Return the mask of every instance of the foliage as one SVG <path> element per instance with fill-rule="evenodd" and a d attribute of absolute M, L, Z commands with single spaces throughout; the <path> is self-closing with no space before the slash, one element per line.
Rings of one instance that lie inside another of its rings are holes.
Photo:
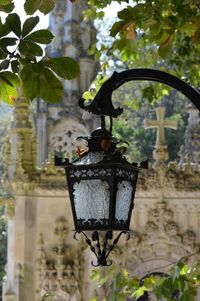
<path fill-rule="evenodd" d="M 95 47 L 93 44 L 93 49 L 104 57 L 113 57 L 118 58 L 120 53 L 121 60 L 128 63 L 130 67 L 149 67 L 162 69 L 174 74 L 197 86 L 199 78 L 200 30 L 200 8 L 199 1 L 193 0 L 179 0 L 175 1 L 169 0 L 165 1 L 159 0 L 139 0 L 135 1 L 114 1 L 116 2 L 126 4 L 125 8 L 118 12 L 118 20 L 113 20 L 110 30 L 110 37 L 113 37 L 112 43 L 107 44 L 101 43 Z M 103 8 L 110 4 L 111 1 L 105 0 L 89 0 L 90 8 L 86 13 L 86 17 L 97 17 L 96 11 L 100 14 L 102 19 L 103 12 Z"/>
<path fill-rule="evenodd" d="M 190 266 L 188 263 L 188 258 L 186 257 L 180 260 L 171 268 L 167 274 L 160 275 L 160 273 L 151 273 L 145 277 L 141 281 L 135 276 L 131 276 L 126 269 L 123 269 L 119 272 L 116 267 L 113 266 L 107 270 L 106 276 L 102 276 L 100 268 L 93 270 L 91 275 L 91 279 L 98 282 L 99 287 L 106 285 L 110 287 L 110 291 L 112 291 L 112 295 L 106 295 L 103 300 L 108 301 L 126 301 L 128 296 L 130 300 L 140 300 L 140 297 L 149 293 L 155 295 L 158 301 L 159 300 L 164 297 L 166 301 L 194 301 L 197 293 L 197 289 L 200 284 L 200 263 L 199 261 Z M 94 297 L 91 301 L 100 301 L 98 297 Z"/>
<path fill-rule="evenodd" d="M 184 140 L 184 136 L 187 120 L 186 106 L 187 102 L 185 98 L 179 93 L 173 90 L 169 91 L 169 95 L 167 95 L 157 102 L 155 100 L 150 104 L 147 95 L 146 98 L 143 92 L 148 87 L 148 83 L 143 84 L 137 83 L 127 83 L 119 88 L 113 94 L 113 100 L 117 107 L 120 106 L 124 107 L 123 114 L 113 121 L 113 134 L 118 138 L 129 142 L 128 152 L 129 160 L 138 162 L 147 158 L 151 159 L 152 155 L 152 151 L 154 147 L 156 139 L 156 129 L 144 129 L 144 119 L 156 119 L 156 116 L 154 106 L 161 105 L 166 108 L 165 119 L 169 118 L 177 122 L 177 130 L 165 129 L 167 143 L 169 151 L 169 161 L 177 160 L 177 155 Z M 151 87 L 155 88 L 154 85 Z"/>
<path fill-rule="evenodd" d="M 52 58 L 45 56 L 41 45 L 47 45 L 52 41 L 53 35 L 49 30 L 45 29 L 35 30 L 36 25 L 39 23 L 39 16 L 32 16 L 26 19 L 22 25 L 19 15 L 15 13 L 12 13 L 14 6 L 13 2 L 8 0 L 2 0 L 0 3 L 0 11 L 5 11 L 7 16 L 4 22 L 0 19 L 0 98 L 9 104 L 13 104 L 18 94 L 18 89 L 20 85 L 24 95 L 31 100 L 37 97 L 40 97 L 49 102 L 59 102 L 64 92 L 63 86 L 60 78 L 69 80 L 73 79 L 79 75 L 79 65 L 73 58 L 67 57 Z M 54 7 L 55 1 L 51 0 L 42 0 L 37 1 L 27 0 L 24 5 L 25 11 L 29 14 L 33 14 L 37 9 L 46 14 Z"/>

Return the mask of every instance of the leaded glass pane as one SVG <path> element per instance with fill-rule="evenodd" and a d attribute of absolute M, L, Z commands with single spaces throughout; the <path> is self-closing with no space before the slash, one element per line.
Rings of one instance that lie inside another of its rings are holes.
<path fill-rule="evenodd" d="M 73 191 L 74 197 L 74 202 L 76 214 L 77 219 L 82 219 L 87 221 L 89 219 L 94 219 L 98 221 L 102 219 L 109 219 L 109 202 L 110 196 L 109 185 L 106 181 L 102 181 L 98 179 L 89 180 L 81 180 L 80 182 L 73 185 L 74 193 Z"/>
<path fill-rule="evenodd" d="M 115 217 L 116 219 L 122 221 L 127 221 L 128 217 L 129 209 L 131 204 L 131 200 L 132 196 L 133 188 L 130 182 L 126 181 L 121 181 L 123 182 L 119 182 L 117 188 L 116 202 Z"/>

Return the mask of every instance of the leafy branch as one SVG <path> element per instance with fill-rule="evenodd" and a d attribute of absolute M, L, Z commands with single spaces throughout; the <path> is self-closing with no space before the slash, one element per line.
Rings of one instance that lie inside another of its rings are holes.
<path fill-rule="evenodd" d="M 175 263 L 174 262 L 164 266 L 159 267 L 159 271 L 172 265 L 174 266 L 167 273 L 162 273 L 156 272 L 157 268 L 147 272 L 147 276 L 140 279 L 136 276 L 130 276 L 126 268 L 119 271 L 113 266 L 106 271 L 106 276 L 102 276 L 100 269 L 96 269 L 92 271 L 91 279 L 98 282 L 99 287 L 107 284 L 111 288 L 111 292 L 110 296 L 105 296 L 103 301 L 111 301 L 116 300 L 125 301 L 127 297 L 138 300 L 142 296 L 145 294 L 150 293 L 156 296 L 157 300 L 164 298 L 168 301 L 194 301 L 197 293 L 197 289 L 200 284 L 200 262 L 198 261 L 191 265 L 189 263 L 189 258 L 195 255 L 200 254 L 197 252 L 183 257 Z M 98 297 L 94 297 L 91 301 L 98 301 Z"/>
<path fill-rule="evenodd" d="M 59 102 L 64 94 L 64 89 L 60 78 L 70 80 L 76 78 L 79 74 L 79 65 L 73 58 L 67 57 L 52 58 L 45 55 L 41 45 L 48 45 L 54 37 L 52 33 L 47 29 L 34 30 L 39 21 L 39 16 L 27 18 L 22 25 L 19 15 L 15 13 L 9 13 L 6 18 L 4 24 L 0 18 L 0 98 L 4 101 L 12 105 L 18 95 L 18 88 L 21 87 L 24 96 L 32 100 L 37 97 L 40 97 L 49 102 Z M 33 1 L 27 0 L 25 3 L 27 13 L 32 13 L 39 8 L 44 13 L 53 8 L 54 1 L 47 0 L 35 1 L 33 7 Z M 3 1 L 0 1 L 0 10 L 9 11 L 14 8 L 12 1 L 7 0 Z"/>

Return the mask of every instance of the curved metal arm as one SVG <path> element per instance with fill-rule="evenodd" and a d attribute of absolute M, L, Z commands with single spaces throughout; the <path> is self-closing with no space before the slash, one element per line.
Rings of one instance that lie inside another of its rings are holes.
<path fill-rule="evenodd" d="M 112 92 L 125 83 L 130 81 L 141 80 L 155 81 L 158 82 L 163 83 L 172 87 L 179 91 L 187 97 L 198 109 L 200 112 L 200 93 L 189 85 L 177 77 L 165 72 L 157 70 L 151 69 L 132 69 L 125 71 L 119 73 L 115 72 L 113 74 L 102 86 L 98 92 L 93 100 L 87 105 L 85 105 L 85 101 L 82 97 L 79 102 L 79 106 L 83 109 L 98 115 L 101 115 L 115 117 L 119 116 L 123 110 L 122 108 L 117 108 L 115 109 L 112 103 Z"/>

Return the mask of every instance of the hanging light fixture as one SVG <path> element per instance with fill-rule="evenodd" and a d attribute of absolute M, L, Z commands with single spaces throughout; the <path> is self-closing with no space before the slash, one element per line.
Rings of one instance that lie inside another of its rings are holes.
<path fill-rule="evenodd" d="M 83 152 L 79 152 L 79 157 L 70 163 L 67 159 L 63 160 L 59 155 L 55 157 L 55 165 L 65 167 L 74 221 L 75 229 L 74 237 L 76 238 L 78 234 L 83 234 L 87 243 L 90 247 L 91 251 L 96 255 L 97 261 L 96 266 L 107 266 L 112 263 L 108 258 L 108 256 L 117 243 L 122 234 L 126 234 L 129 239 L 129 226 L 131 217 L 131 213 L 134 206 L 134 198 L 139 168 L 147 168 L 148 162 L 144 161 L 139 164 L 135 163 L 129 163 L 124 156 L 125 147 L 120 147 L 120 141 L 113 137 L 112 132 L 112 119 L 117 117 L 124 111 L 120 108 L 114 108 L 111 97 L 114 90 L 126 82 L 138 80 L 147 80 L 159 82 L 166 84 L 183 93 L 200 111 L 200 94 L 189 85 L 178 78 L 165 72 L 151 69 L 133 69 L 118 73 L 114 72 L 112 76 L 103 84 L 93 100 L 87 105 L 83 98 L 78 102 L 81 108 L 101 117 L 101 127 L 93 132 L 90 137 L 80 137 L 87 141 L 88 145 L 87 151 Z M 110 119 L 110 127 L 108 131 L 105 126 L 105 118 L 107 115 Z M 98 231 L 105 232 L 104 238 L 102 243 Z M 113 240 L 113 230 L 121 231 Z M 91 240 L 84 231 L 92 231 Z"/>
<path fill-rule="evenodd" d="M 127 239 L 129 239 L 129 228 L 132 210 L 134 206 L 134 198 L 139 168 L 137 163 L 129 163 L 125 157 L 124 153 L 128 147 L 120 146 L 122 142 L 115 138 L 112 134 L 112 117 L 116 117 L 122 113 L 122 108 L 115 109 L 110 101 L 100 105 L 94 99 L 90 106 L 85 109 L 101 117 L 101 127 L 93 131 L 89 137 L 78 137 L 86 140 L 88 145 L 87 151 L 79 152 L 78 156 L 74 161 L 70 162 L 66 159 L 63 160 L 59 154 L 55 157 L 55 162 L 56 166 L 61 166 L 65 168 L 69 193 L 71 204 L 75 228 L 74 238 L 76 239 L 78 234 L 83 234 L 88 245 L 97 258 L 97 263 L 93 266 L 109 266 L 112 262 L 108 259 L 108 255 L 118 242 L 121 235 L 125 234 Z M 110 120 L 110 126 L 109 131 L 105 125 L 105 116 L 109 116 Z M 116 230 L 121 232 L 113 239 L 113 232 Z M 92 231 L 91 240 L 84 231 Z M 104 231 L 103 243 L 98 231 Z M 82 98 L 79 103 L 80 107 L 85 108 Z M 139 166 L 147 168 L 147 162 L 143 163 Z M 98 93 L 96 97 L 98 100 Z"/>
<path fill-rule="evenodd" d="M 107 260 L 108 255 L 117 243 L 120 237 L 123 233 L 127 235 L 127 240 L 129 237 L 129 226 L 131 217 L 131 213 L 134 206 L 134 197 L 139 169 L 136 163 L 129 163 L 126 159 L 123 153 L 127 147 L 118 147 L 120 141 L 113 137 L 111 132 L 106 129 L 103 120 L 101 128 L 96 129 L 89 137 L 80 137 L 87 140 L 88 145 L 88 149 L 70 164 L 68 160 L 62 161 L 62 158 L 56 157 L 56 165 L 64 167 L 66 172 L 68 188 L 70 197 L 75 229 L 75 239 L 78 233 L 83 233 L 84 237 L 97 257 L 97 266 L 110 265 L 111 262 Z M 104 241 L 102 247 L 100 245 L 100 240 L 98 231 L 107 231 L 104 237 Z M 111 244 L 109 243 L 113 238 L 113 230 L 121 231 Z M 92 242 L 88 237 L 84 231 L 93 231 L 92 236 Z"/>

